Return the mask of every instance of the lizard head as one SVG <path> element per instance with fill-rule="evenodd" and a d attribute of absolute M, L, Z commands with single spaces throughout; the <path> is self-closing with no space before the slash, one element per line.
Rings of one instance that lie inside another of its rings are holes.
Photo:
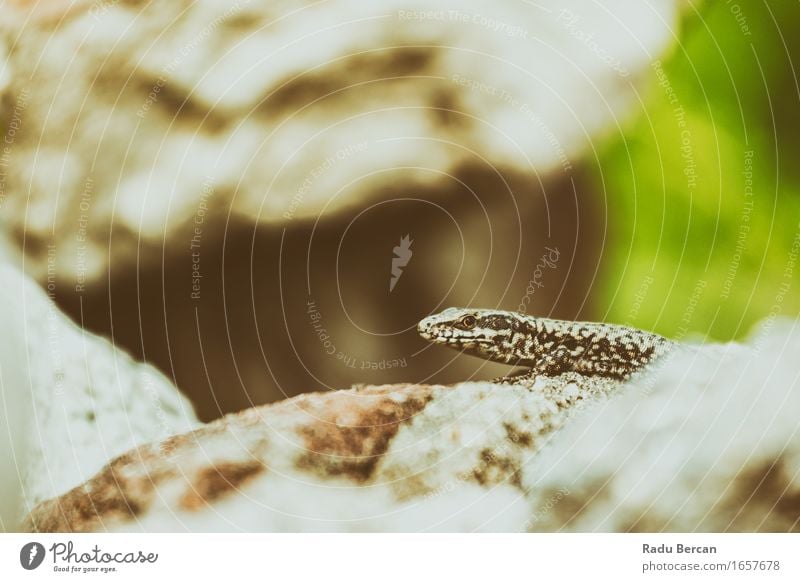
<path fill-rule="evenodd" d="M 502 349 L 522 322 L 511 313 L 494 310 L 457 308 L 451 308 L 425 318 L 418 325 L 418 332 L 424 338 L 433 343 L 441 344 L 461 350 L 469 354 L 505 363 L 511 363 L 515 359 L 509 350 Z"/>

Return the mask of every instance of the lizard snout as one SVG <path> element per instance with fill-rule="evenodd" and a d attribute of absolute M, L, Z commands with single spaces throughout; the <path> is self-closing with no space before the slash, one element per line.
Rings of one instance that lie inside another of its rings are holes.
<path fill-rule="evenodd" d="M 432 330 L 433 326 L 433 322 L 431 317 L 427 317 L 419 322 L 417 326 L 417 330 L 420 335 L 424 338 L 430 340 L 433 336 Z"/>
<path fill-rule="evenodd" d="M 443 324 L 436 315 L 425 318 L 418 323 L 417 328 L 419 335 L 425 339 L 434 343 L 446 343 L 448 337 L 452 337 L 452 331 L 448 328 L 447 324 Z"/>

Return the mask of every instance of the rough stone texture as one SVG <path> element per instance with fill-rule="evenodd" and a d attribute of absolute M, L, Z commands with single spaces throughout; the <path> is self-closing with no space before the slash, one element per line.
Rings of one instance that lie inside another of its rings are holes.
<path fill-rule="evenodd" d="M 768 318 L 744 345 L 710 345 L 688 350 L 667 360 L 654 374 L 631 385 L 622 396 L 570 426 L 529 468 L 535 477 L 538 505 L 565 487 L 571 494 L 538 519 L 537 528 L 576 531 L 800 531 L 800 431 L 796 411 L 800 409 L 800 379 L 795 356 L 800 348 L 800 321 Z"/>
<path fill-rule="evenodd" d="M 310 394 L 226 417 L 196 431 L 135 450 L 114 461 L 97 476 L 61 497 L 38 507 L 27 520 L 27 527 L 41 531 L 128 529 L 339 530 L 384 530 L 433 527 L 421 505 L 437 506 L 436 490 L 452 480 L 480 499 L 496 486 L 502 491 L 499 497 L 511 499 L 518 489 L 512 472 L 537 448 L 559 419 L 558 408 L 523 387 L 502 388 L 489 384 L 466 384 L 456 387 L 416 385 L 375 386 L 326 394 Z M 491 517 L 492 503 L 466 518 L 477 527 Z M 448 519 L 437 511 L 428 517 Z M 482 424 L 495 416 L 494 424 Z"/>
<path fill-rule="evenodd" d="M 0 528 L 12 530 L 18 528 L 18 522 L 34 505 L 65 492 L 88 479 L 112 459 L 135 446 L 182 432 L 198 424 L 191 406 L 165 377 L 152 367 L 135 361 L 107 341 L 82 330 L 60 312 L 42 289 L 12 265 L 0 264 L 0 320 L 3 330 L 0 342 L 0 414 L 4 427 L 0 434 L 0 454 L 3 492 L 0 516 Z"/>
<path fill-rule="evenodd" d="M 370 386 L 343 391 L 309 394 L 226 417 L 197 430 L 128 452 L 80 487 L 35 509 L 25 524 L 37 531 L 221 531 L 449 531 L 798 531 L 800 522 L 800 443 L 796 413 L 800 406 L 800 379 L 793 356 L 800 347 L 798 322 L 769 320 L 747 345 L 682 346 L 624 385 L 575 381 L 576 377 L 540 379 L 530 387 L 468 382 L 451 386 L 408 385 Z"/>

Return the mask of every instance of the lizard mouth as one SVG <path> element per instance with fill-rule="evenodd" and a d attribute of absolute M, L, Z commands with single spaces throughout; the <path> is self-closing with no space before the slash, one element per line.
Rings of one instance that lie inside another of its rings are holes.
<path fill-rule="evenodd" d="M 461 347 L 473 345 L 492 345 L 492 340 L 486 337 L 458 335 L 449 330 L 420 330 L 418 331 L 423 338 L 433 343 L 444 344 L 448 344 L 457 347 Z"/>
<path fill-rule="evenodd" d="M 481 335 L 470 335 L 470 332 L 465 332 L 461 330 L 457 330 L 437 322 L 426 319 L 418 323 L 417 330 L 420 336 L 433 343 L 452 345 L 454 347 L 464 347 L 470 345 L 489 345 L 493 343 L 491 339 Z"/>

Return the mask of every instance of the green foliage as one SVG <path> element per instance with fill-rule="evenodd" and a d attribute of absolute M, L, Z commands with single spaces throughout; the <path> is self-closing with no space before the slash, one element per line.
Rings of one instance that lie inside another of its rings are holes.
<path fill-rule="evenodd" d="M 618 136 L 604 146 L 595 174 L 596 184 L 603 189 L 610 216 L 610 234 L 602 293 L 603 315 L 609 321 L 624 322 L 677 338 L 697 334 L 721 341 L 745 336 L 755 322 L 771 314 L 800 315 L 800 165 L 800 90 L 794 64 L 800 65 L 800 39 L 792 23 L 800 22 L 800 3 L 741 3 L 709 3 L 704 14 L 691 13 L 686 17 L 681 38 L 672 55 L 649 69 L 650 82 L 642 109 Z"/>

